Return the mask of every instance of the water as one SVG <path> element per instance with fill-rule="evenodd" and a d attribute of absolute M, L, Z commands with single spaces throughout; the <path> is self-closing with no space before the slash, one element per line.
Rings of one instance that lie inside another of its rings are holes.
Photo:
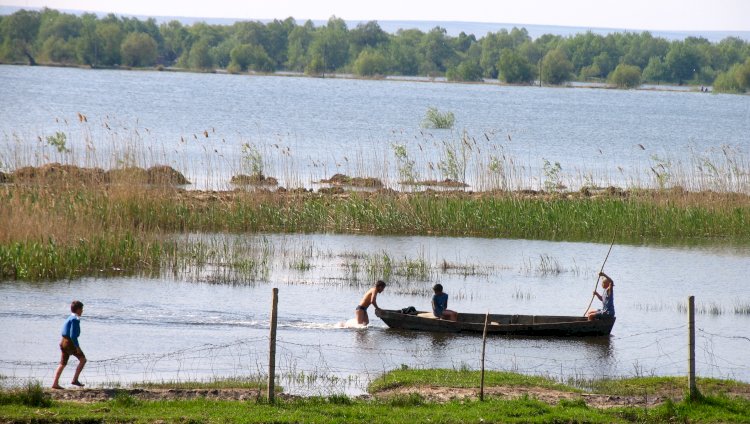
<path fill-rule="evenodd" d="M 652 169 L 666 166 L 673 183 L 686 186 L 713 178 L 704 166 L 707 160 L 722 170 L 732 169 L 730 160 L 747 167 L 750 126 L 750 99 L 746 96 L 716 95 L 694 92 L 601 90 L 432 83 L 409 81 L 379 81 L 234 75 L 0 66 L 0 161 L 5 169 L 57 161 L 109 168 L 134 163 L 145 166 L 161 163 L 172 165 L 194 182 L 193 188 L 228 188 L 230 176 L 249 170 L 241 145 L 250 143 L 262 153 L 266 174 L 279 178 L 281 185 L 310 187 L 335 173 L 382 178 L 387 185 L 398 187 L 399 175 L 393 144 L 405 144 L 421 179 L 442 179 L 438 164 L 446 160 L 445 145 L 458 146 L 464 130 L 473 143 L 466 160 L 466 181 L 475 189 L 491 188 L 490 158 L 500 158 L 518 186 L 542 186 L 544 160 L 561 163 L 560 179 L 571 188 L 584 184 L 611 185 L 656 184 Z M 455 130 L 420 130 L 426 110 L 432 106 L 456 114 Z M 70 153 L 60 153 L 43 140 L 59 131 L 66 133 Z M 746 181 L 734 190 L 750 190 Z M 77 114 L 83 113 L 89 121 L 80 123 Z"/>
<path fill-rule="evenodd" d="M 474 188 L 483 188 L 482 170 L 491 156 L 506 158 L 521 185 L 541 185 L 543 159 L 559 163 L 569 187 L 588 179 L 600 184 L 654 183 L 651 168 L 666 169 L 681 184 L 701 179 L 695 165 L 732 159 L 739 170 L 749 169 L 750 97 L 707 94 L 692 92 L 630 91 L 382 81 L 0 66 L 0 170 L 58 161 L 105 167 L 167 163 L 184 172 L 197 188 L 227 188 L 230 176 L 244 170 L 242 144 L 252 144 L 262 152 L 267 174 L 280 178 L 282 185 L 315 186 L 315 182 L 336 172 L 382 178 L 395 187 L 398 177 L 392 144 L 406 145 L 422 178 L 440 178 L 436 165 L 444 159 L 443 146 L 460 140 L 463 131 L 474 140 L 466 178 Z M 431 284 L 440 281 L 451 296 L 450 307 L 458 311 L 568 315 L 583 315 L 607 247 L 599 244 L 460 238 L 306 235 L 224 236 L 190 235 L 220 248 L 227 240 L 248 258 L 268 261 L 267 267 L 244 274 L 213 262 L 197 269 L 177 267 L 158 278 L 122 277 L 36 283 L 6 282 L 0 283 L 1 315 L 7 336 L 0 371 L 11 383 L 33 377 L 50 384 L 57 357 L 58 331 L 73 297 L 85 302 L 82 343 L 90 361 L 83 378 L 91 385 L 122 384 L 139 381 L 204 379 L 262 374 L 266 368 L 271 287 L 280 287 L 279 383 L 292 393 L 362 392 L 373 377 L 398 366 L 478 368 L 480 342 L 476 336 L 423 334 L 388 330 L 371 312 L 372 326 L 366 330 L 340 328 L 370 283 L 384 276 L 384 254 L 396 268 L 379 303 L 385 308 L 428 307 Z M 687 332 L 684 304 L 691 293 L 698 299 L 698 374 L 750 381 L 747 328 L 750 314 L 734 312 L 750 306 L 750 292 L 744 279 L 750 269 L 748 247 L 724 246 L 649 247 L 616 245 L 605 270 L 615 279 L 618 322 L 610 338 L 576 339 L 497 337 L 488 342 L 488 367 L 564 379 L 640 375 L 683 375 L 686 367 Z M 420 130 L 418 126 L 429 106 L 456 113 L 456 130 Z M 69 153 L 59 152 L 43 140 L 59 131 L 65 133 Z"/>
<path fill-rule="evenodd" d="M 474 335 L 441 335 L 390 330 L 370 311 L 371 326 L 364 330 L 340 328 L 340 323 L 354 317 L 354 307 L 374 277 L 366 272 L 373 259 L 387 253 L 395 270 L 378 301 L 383 308 L 429 307 L 432 284 L 439 281 L 450 295 L 449 307 L 459 312 L 582 315 L 590 299 L 596 276 L 609 246 L 600 244 L 441 237 L 391 237 L 344 235 L 262 235 L 254 236 L 190 235 L 190 239 L 221 246 L 227 240 L 264 248 L 270 258 L 267 276 L 245 285 L 219 284 L 211 266 L 189 273 L 169 273 L 160 278 L 122 277 L 39 283 L 4 282 L 0 287 L 6 342 L 0 372 L 14 382 L 33 377 L 50 384 L 58 354 L 58 332 L 72 298 L 85 302 L 81 342 L 89 360 L 83 379 L 91 385 L 122 384 L 145 381 L 209 379 L 263 374 L 266 370 L 271 287 L 279 287 L 278 368 L 280 383 L 288 392 L 305 394 L 362 393 L 371 379 L 390 369 L 406 366 L 478 369 L 482 339 Z M 611 337 L 587 338 L 492 337 L 488 342 L 488 368 L 551 376 L 560 380 L 641 375 L 684 375 L 687 367 L 687 318 L 684 309 L 689 294 L 697 297 L 697 374 L 750 381 L 750 361 L 748 355 L 750 314 L 735 313 L 735 306 L 750 305 L 750 291 L 745 280 L 750 268 L 750 248 L 729 246 L 658 247 L 614 245 L 605 269 L 615 280 L 617 320 Z M 397 270 L 406 260 L 427 262 L 428 271 L 407 276 Z M 542 258 L 557 265 L 544 267 Z"/>

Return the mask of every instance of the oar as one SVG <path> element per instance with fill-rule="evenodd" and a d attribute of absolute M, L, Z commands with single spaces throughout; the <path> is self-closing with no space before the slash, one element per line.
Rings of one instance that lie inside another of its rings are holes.
<path fill-rule="evenodd" d="M 593 290 L 591 299 L 589 304 L 584 315 L 585 316 L 586 316 L 593 302 L 593 300 L 595 296 L 593 293 L 597 290 L 599 281 L 600 280 L 600 276 L 599 274 L 604 271 L 603 270 L 609 255 L 612 249 L 615 239 L 613 235 L 613 239 L 603 263 L 600 269 L 600 271 L 597 275 L 596 284 L 594 290 Z"/>

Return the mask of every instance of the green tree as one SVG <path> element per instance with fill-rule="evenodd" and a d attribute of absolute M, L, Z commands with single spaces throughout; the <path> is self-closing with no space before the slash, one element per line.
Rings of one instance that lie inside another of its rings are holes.
<path fill-rule="evenodd" d="M 732 93 L 743 93 L 746 91 L 750 90 L 750 57 L 742 64 L 735 64 L 726 72 L 719 73 L 713 83 L 713 88 L 715 92 Z"/>
<path fill-rule="evenodd" d="M 496 68 L 499 70 L 499 76 L 505 83 L 527 83 L 532 82 L 534 77 L 533 68 L 526 57 L 515 51 L 510 49 L 506 49 L 501 54 Z"/>
<path fill-rule="evenodd" d="M 387 59 L 379 50 L 367 49 L 361 51 L 353 65 L 353 70 L 356 75 L 365 76 L 385 75 L 389 68 Z"/>
<path fill-rule="evenodd" d="M 620 88 L 635 88 L 640 85 L 641 77 L 641 71 L 637 66 L 624 64 L 619 64 L 609 76 L 609 81 L 613 84 Z"/>
<path fill-rule="evenodd" d="M 448 80 L 452 81 L 469 82 L 483 81 L 483 70 L 478 61 L 474 60 L 466 60 L 456 66 L 449 69 L 446 74 Z"/>
<path fill-rule="evenodd" d="M 455 53 L 450 47 L 447 37 L 447 32 L 444 28 L 436 27 L 424 35 L 419 45 L 420 61 L 420 73 L 426 75 L 432 75 L 445 72 L 454 57 Z"/>
<path fill-rule="evenodd" d="M 288 48 L 287 67 L 292 70 L 299 71 L 303 71 L 308 63 L 308 50 L 313 38 L 314 27 L 312 21 L 308 20 L 304 25 L 295 27 L 290 33 L 288 39 Z"/>
<path fill-rule="evenodd" d="M 23 10 L 19 10 L 11 15 L 4 17 L 1 23 L 0 31 L 3 41 L 3 49 L 11 60 L 17 60 L 23 57 L 27 59 L 30 65 L 36 65 L 35 54 L 33 44 L 38 33 L 41 21 L 39 12 L 35 12 Z"/>
<path fill-rule="evenodd" d="M 235 67 L 243 71 L 249 69 L 262 72 L 273 72 L 275 68 L 274 63 L 263 47 L 258 45 L 246 44 L 241 44 L 233 48 L 230 54 L 231 59 L 230 66 Z"/>
<path fill-rule="evenodd" d="M 680 41 L 675 41 L 672 44 L 666 56 L 665 63 L 671 74 L 672 80 L 680 84 L 687 80 L 692 79 L 695 73 L 701 68 L 702 62 L 700 53 L 698 49 L 695 45 Z"/>
<path fill-rule="evenodd" d="M 191 68 L 205 71 L 212 70 L 214 66 L 213 59 L 210 54 L 210 47 L 208 41 L 204 39 L 202 39 L 193 44 L 189 52 L 188 61 L 188 66 Z"/>
<path fill-rule="evenodd" d="M 366 23 L 360 23 L 353 29 L 349 33 L 349 38 L 351 45 L 351 57 L 359 58 L 360 52 L 366 49 L 374 49 L 389 42 L 389 36 L 380 26 L 376 21 L 370 21 Z"/>
<path fill-rule="evenodd" d="M 642 76 L 642 80 L 650 82 L 657 82 L 666 81 L 670 80 L 670 74 L 669 69 L 659 57 L 652 57 L 649 61 L 647 66 L 643 71 Z"/>
<path fill-rule="evenodd" d="M 138 67 L 152 66 L 156 63 L 157 53 L 157 44 L 150 35 L 143 33 L 130 33 L 125 37 L 121 47 L 121 57 L 124 65 Z"/>
<path fill-rule="evenodd" d="M 418 50 L 418 46 L 424 36 L 423 32 L 417 29 L 411 29 L 407 30 L 398 30 L 387 48 L 390 63 L 395 71 L 403 75 L 419 75 L 420 54 Z"/>
<path fill-rule="evenodd" d="M 323 69 L 327 71 L 332 71 L 340 68 L 347 64 L 349 51 L 348 30 L 345 23 L 342 19 L 333 16 L 328 21 L 327 25 L 321 28 L 315 33 L 313 42 L 310 47 L 310 53 L 318 62 L 322 60 Z"/>
<path fill-rule="evenodd" d="M 571 63 L 560 49 L 554 49 L 547 53 L 542 61 L 542 73 L 541 77 L 544 82 L 551 84 L 561 84 L 569 80 L 573 67 Z"/>
<path fill-rule="evenodd" d="M 99 21 L 96 23 L 95 36 L 97 39 L 97 63 L 106 66 L 113 66 L 121 63 L 121 58 L 120 54 L 123 37 L 119 22 L 115 16 L 113 20 Z"/>
<path fill-rule="evenodd" d="M 173 65 L 181 55 L 185 52 L 189 37 L 189 33 L 182 24 L 176 20 L 171 21 L 160 25 L 159 30 L 162 36 L 163 42 L 159 49 L 159 55 L 163 64 Z"/>

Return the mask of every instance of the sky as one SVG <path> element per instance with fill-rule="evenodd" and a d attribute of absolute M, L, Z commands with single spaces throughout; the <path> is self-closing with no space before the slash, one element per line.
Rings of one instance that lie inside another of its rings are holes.
<path fill-rule="evenodd" d="M 646 30 L 750 31 L 750 0 L 563 0 L 469 0 L 465 1 L 423 0 L 380 0 L 372 1 L 350 0 L 219 0 L 201 1 L 179 0 L 0 0 L 0 5 L 37 8 L 42 7 L 144 16 L 161 16 L 250 19 L 267 19 L 293 17 L 297 19 L 325 20 L 334 15 L 349 21 L 386 20 L 432 21 L 456 21 L 571 26 L 577 27 Z"/>

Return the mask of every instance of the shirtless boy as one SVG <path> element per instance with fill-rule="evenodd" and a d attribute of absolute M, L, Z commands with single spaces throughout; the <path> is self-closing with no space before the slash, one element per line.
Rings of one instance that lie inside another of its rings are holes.
<path fill-rule="evenodd" d="M 369 318 L 367 312 L 368 307 L 372 304 L 376 310 L 379 309 L 376 300 L 378 294 L 383 292 L 387 284 L 381 280 L 376 282 L 375 286 L 367 291 L 358 305 L 355 309 L 355 316 L 359 325 L 369 325 Z"/>

